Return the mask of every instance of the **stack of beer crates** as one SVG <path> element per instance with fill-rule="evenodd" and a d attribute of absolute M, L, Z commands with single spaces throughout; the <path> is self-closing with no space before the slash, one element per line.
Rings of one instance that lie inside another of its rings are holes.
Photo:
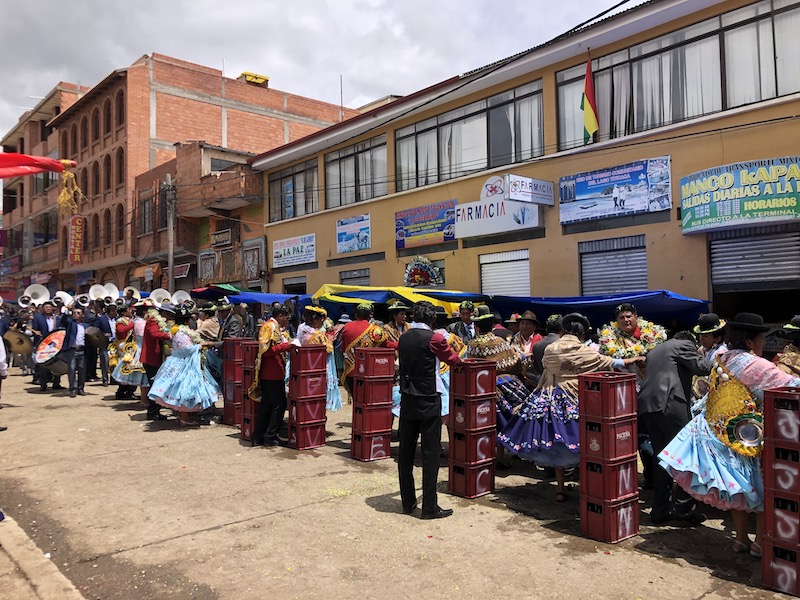
<path fill-rule="evenodd" d="M 762 469 L 765 487 L 764 502 L 765 536 L 762 546 L 762 582 L 766 587 L 800 597 L 800 388 L 784 387 L 764 391 L 764 444 L 762 452 Z"/>
<path fill-rule="evenodd" d="M 449 471 L 449 494 L 467 498 L 474 498 L 493 492 L 495 484 L 496 432 L 496 365 L 493 361 L 468 360 L 450 368 L 450 391 L 449 428 L 450 434 Z"/>
<path fill-rule="evenodd" d="M 638 443 L 636 377 L 632 374 L 608 373 L 594 373 L 579 375 L 580 471 L 580 524 L 582 534 L 592 539 L 608 543 L 615 543 L 639 534 L 638 480 L 637 455 Z"/>
<path fill-rule="evenodd" d="M 256 418 L 258 407 L 258 403 L 254 401 L 248 396 L 248 392 L 254 380 L 258 378 L 255 369 L 259 346 L 258 342 L 250 339 L 246 339 L 242 343 L 242 387 L 243 393 L 241 405 L 241 412 L 237 423 L 240 427 L 240 438 L 247 441 L 251 440 Z"/>
<path fill-rule="evenodd" d="M 392 419 L 392 387 L 394 382 L 395 362 L 395 350 L 387 348 L 356 348 L 352 395 L 353 399 L 351 457 L 361 461 L 373 461 L 390 457 L 390 450 Z"/>
<path fill-rule="evenodd" d="M 247 338 L 228 338 L 223 341 L 222 355 L 223 385 L 223 425 L 241 425 L 243 394 L 247 391 L 243 384 L 243 342 L 247 341 Z"/>
<path fill-rule="evenodd" d="M 288 404 L 289 415 L 288 426 L 288 447 L 299 450 L 310 449 L 325 445 L 326 429 L 327 356 L 326 345 L 292 346 L 289 354 L 290 366 Z"/>

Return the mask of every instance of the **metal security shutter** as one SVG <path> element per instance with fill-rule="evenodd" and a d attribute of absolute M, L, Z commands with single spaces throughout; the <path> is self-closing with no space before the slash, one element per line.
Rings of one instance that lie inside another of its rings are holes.
<path fill-rule="evenodd" d="M 599 295 L 648 290 L 648 283 L 645 235 L 638 235 L 579 243 L 579 250 L 581 265 L 581 295 Z"/>
<path fill-rule="evenodd" d="M 344 271 L 340 272 L 340 284 L 344 285 L 365 286 L 370 286 L 370 268 L 365 269 L 359 269 Z"/>
<path fill-rule="evenodd" d="M 482 294 L 497 295 L 526 296 L 531 295 L 529 250 L 516 250 L 516 251 L 493 253 L 479 256 L 481 279 L 481 290 Z"/>
<path fill-rule="evenodd" d="M 711 239 L 710 244 L 711 268 L 712 283 L 715 291 L 744 291 L 754 289 L 793 289 L 800 280 L 800 231 L 790 233 L 778 233 L 756 236 Z"/>

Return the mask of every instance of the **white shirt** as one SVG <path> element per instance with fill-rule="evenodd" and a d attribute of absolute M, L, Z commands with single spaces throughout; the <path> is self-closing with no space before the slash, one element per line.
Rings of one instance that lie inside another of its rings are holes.
<path fill-rule="evenodd" d="M 82 323 L 77 323 L 76 321 L 77 330 L 75 342 L 75 347 L 81 347 L 85 346 L 85 325 Z"/>
<path fill-rule="evenodd" d="M 0 377 L 7 377 L 7 357 L 5 348 L 5 344 L 0 343 Z"/>
<path fill-rule="evenodd" d="M 54 330 L 56 323 L 56 317 L 53 315 L 49 317 L 45 317 L 48 327 L 48 332 L 52 332 Z"/>

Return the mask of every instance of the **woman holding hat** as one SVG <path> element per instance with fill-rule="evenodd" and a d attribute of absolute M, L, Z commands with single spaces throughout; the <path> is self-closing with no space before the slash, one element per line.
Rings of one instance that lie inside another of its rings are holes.
<path fill-rule="evenodd" d="M 565 501 L 565 469 L 579 464 L 579 445 L 580 431 L 578 421 L 579 406 L 578 395 L 578 374 L 608 370 L 644 361 L 644 357 L 613 358 L 601 355 L 584 345 L 584 340 L 590 332 L 590 325 L 587 318 L 577 313 L 571 313 L 562 318 L 563 336 L 545 349 L 542 361 L 543 372 L 537 388 L 515 411 L 514 415 L 498 435 L 498 441 L 508 450 L 526 460 L 534 462 L 541 466 L 555 468 L 557 485 L 556 501 Z"/>
<path fill-rule="evenodd" d="M 327 358 L 326 368 L 327 374 L 326 410 L 332 412 L 342 408 L 341 394 L 339 388 L 335 360 L 333 350 L 333 338 L 329 336 L 324 324 L 327 317 L 327 312 L 324 308 L 313 305 L 307 305 L 304 310 L 304 320 L 297 329 L 296 342 L 300 345 L 318 344 L 326 346 Z"/>
<path fill-rule="evenodd" d="M 699 352 L 703 358 L 712 363 L 718 353 L 723 353 L 727 351 L 727 347 L 724 343 L 724 332 L 727 322 L 714 313 L 708 313 L 700 316 L 698 322 L 692 331 L 697 335 L 700 346 Z"/>
<path fill-rule="evenodd" d="M 774 361 L 780 370 L 791 375 L 800 376 L 800 315 L 792 318 L 791 322 L 785 325 L 781 331 L 782 337 L 788 339 L 789 343 L 782 352 L 777 355 Z"/>
<path fill-rule="evenodd" d="M 678 434 L 659 455 L 660 462 L 680 486 L 697 499 L 723 510 L 731 509 L 736 536 L 733 548 L 734 552 L 748 552 L 760 557 L 763 532 L 763 485 L 760 464 L 763 394 L 765 389 L 783 386 L 800 386 L 800 378 L 786 374 L 761 356 L 768 327 L 761 316 L 753 313 L 738 313 L 733 321 L 728 322 L 728 352 L 717 354 L 711 374 L 711 389 L 701 402 L 702 410 Z M 751 545 L 747 527 L 748 512 L 757 512 L 756 539 Z"/>

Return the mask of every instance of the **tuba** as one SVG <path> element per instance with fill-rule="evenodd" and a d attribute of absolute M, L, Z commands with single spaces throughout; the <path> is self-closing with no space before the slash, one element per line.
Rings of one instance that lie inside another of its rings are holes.
<path fill-rule="evenodd" d="M 108 293 L 104 285 L 98 284 L 93 284 L 90 288 L 88 294 L 90 301 L 104 301 Z"/>
<path fill-rule="evenodd" d="M 38 284 L 34 284 L 27 287 L 16 303 L 22 308 L 27 308 L 31 306 L 39 306 L 50 299 L 50 292 L 45 286 Z"/>
<path fill-rule="evenodd" d="M 63 306 L 68 306 L 72 304 L 74 299 L 73 296 L 64 291 L 57 291 L 53 298 L 53 302 L 56 307 L 60 308 Z"/>
<path fill-rule="evenodd" d="M 184 290 L 179 290 L 172 294 L 170 302 L 175 306 L 179 306 L 185 302 L 191 300 L 190 294 Z"/>
<path fill-rule="evenodd" d="M 157 308 L 161 306 L 162 303 L 170 301 L 172 296 L 166 289 L 162 288 L 157 288 L 151 292 L 149 297 L 153 302 Z"/>
<path fill-rule="evenodd" d="M 126 295 L 129 290 L 132 294 L 132 298 L 136 300 L 141 300 L 141 296 L 140 292 L 136 287 L 132 286 L 126 286 L 122 291 L 123 295 Z"/>
<path fill-rule="evenodd" d="M 85 308 L 89 306 L 91 299 L 89 294 L 82 294 L 76 295 L 74 300 L 75 304 L 85 309 Z"/>
<path fill-rule="evenodd" d="M 103 287 L 105 288 L 107 293 L 104 299 L 106 305 L 114 304 L 116 300 L 121 296 L 119 290 L 115 284 L 111 282 L 107 282 L 109 283 L 105 283 Z"/>

